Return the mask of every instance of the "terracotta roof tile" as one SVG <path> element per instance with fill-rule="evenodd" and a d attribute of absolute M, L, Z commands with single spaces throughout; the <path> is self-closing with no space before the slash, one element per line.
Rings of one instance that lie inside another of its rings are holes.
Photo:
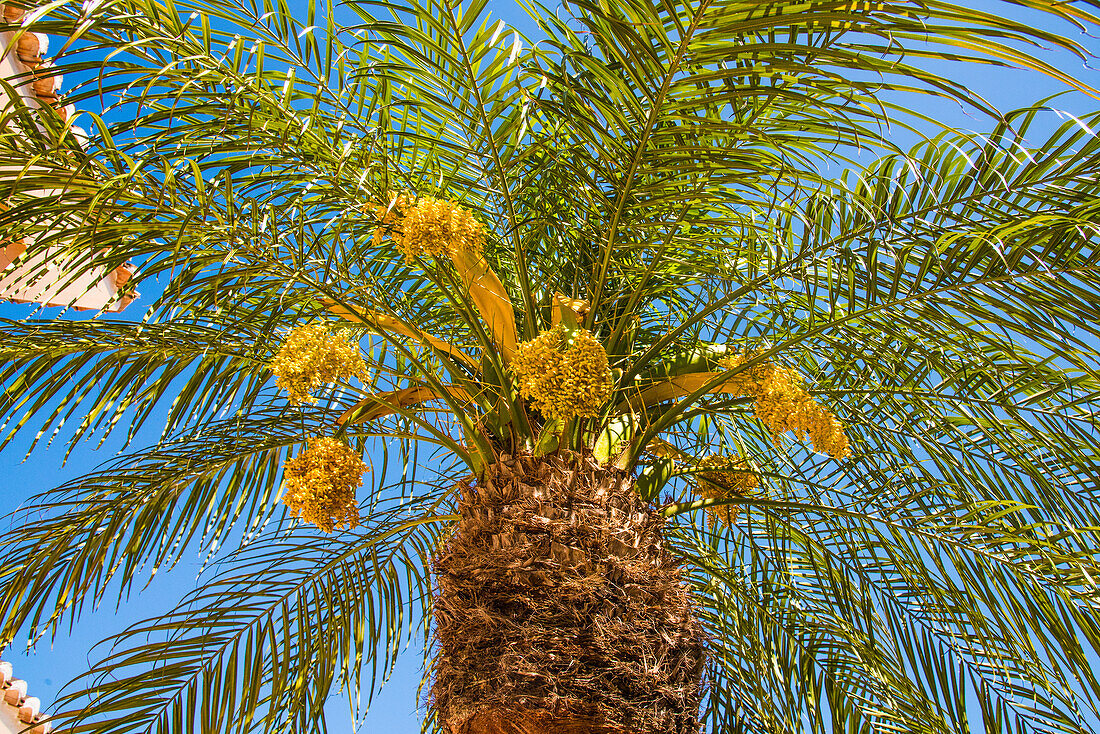
<path fill-rule="evenodd" d="M 19 39 L 16 46 L 17 55 L 20 61 L 27 65 L 41 63 L 41 43 L 37 34 L 32 32 L 29 32 L 22 35 Z"/>
<path fill-rule="evenodd" d="M 22 705 L 18 711 L 18 718 L 21 722 L 28 723 L 34 723 L 39 719 L 41 703 L 39 697 L 27 696 L 24 700 Z"/>
<path fill-rule="evenodd" d="M 21 706 L 27 697 L 27 681 L 20 679 L 12 678 L 4 691 L 4 702 L 13 706 Z"/>

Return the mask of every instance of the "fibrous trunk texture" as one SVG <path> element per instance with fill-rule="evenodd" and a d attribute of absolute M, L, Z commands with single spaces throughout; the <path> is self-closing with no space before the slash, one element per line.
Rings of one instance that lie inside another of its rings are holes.
<path fill-rule="evenodd" d="M 537 458 L 504 455 L 479 482 L 463 482 L 458 529 L 434 563 L 438 588 L 434 610 L 437 646 L 431 700 L 438 721 L 449 734 L 697 734 L 705 642 L 690 596 L 663 541 L 663 518 L 637 496 L 627 473 L 598 465 L 591 457 L 572 455 Z"/>

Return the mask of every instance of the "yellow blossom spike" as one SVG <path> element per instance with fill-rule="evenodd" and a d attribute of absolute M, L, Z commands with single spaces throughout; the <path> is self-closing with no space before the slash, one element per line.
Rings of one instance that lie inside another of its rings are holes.
<path fill-rule="evenodd" d="M 359 524 L 356 490 L 362 483 L 362 475 L 368 467 L 351 447 L 339 440 L 327 437 L 310 438 L 306 451 L 286 461 L 284 467 L 284 493 L 280 501 L 289 508 L 292 515 L 315 525 L 326 533 L 345 526 L 350 530 Z"/>
<path fill-rule="evenodd" d="M 701 497 L 707 499 L 730 499 L 746 497 L 756 490 L 760 483 L 748 461 L 735 455 L 709 455 L 696 462 L 696 493 Z M 717 505 L 707 508 L 708 515 L 714 521 L 723 523 L 728 526 L 732 525 L 739 511 L 737 505 Z"/>
<path fill-rule="evenodd" d="M 374 233 L 373 244 L 377 247 L 385 234 L 392 231 L 399 218 L 403 216 L 406 210 L 413 205 L 415 198 L 413 194 L 390 191 L 388 197 L 388 201 L 374 207 L 375 217 L 379 224 Z"/>
<path fill-rule="evenodd" d="M 718 380 L 709 392 L 754 398 L 754 413 L 776 438 L 790 430 L 800 439 L 809 436 L 816 450 L 841 460 L 850 454 L 849 443 L 842 424 L 833 413 L 816 402 L 803 386 L 802 379 L 795 370 L 768 362 L 756 364 L 724 379 L 721 372 L 690 372 L 678 375 L 639 390 L 616 408 L 616 412 L 640 411 L 649 406 L 682 398 L 700 389 L 707 383 Z M 727 370 L 737 367 L 756 357 L 755 352 L 737 353 L 720 361 Z"/>
<path fill-rule="evenodd" d="M 784 433 L 790 431 L 799 439 L 809 436 L 816 450 L 825 453 L 837 459 L 843 459 L 850 454 L 849 443 L 842 424 L 833 413 L 816 402 L 803 386 L 803 381 L 794 369 L 768 363 L 761 366 L 758 377 L 754 380 L 750 394 L 754 397 L 754 415 L 766 426 L 776 439 Z M 749 356 L 741 355 L 730 359 L 739 359 L 743 362 Z"/>
<path fill-rule="evenodd" d="M 484 247 L 483 226 L 470 212 L 453 202 L 426 197 L 418 200 L 415 204 L 404 209 L 396 236 L 397 245 L 404 254 L 407 262 L 411 262 L 415 257 L 437 256 L 456 253 L 469 253 L 477 258 L 482 255 Z"/>
<path fill-rule="evenodd" d="M 612 396 L 613 382 L 605 349 L 589 331 L 582 329 L 569 333 L 562 324 L 529 341 L 521 343 L 509 367 L 516 379 L 520 395 L 547 418 L 567 421 L 577 417 L 591 417 L 597 415 L 601 406 Z"/>
<path fill-rule="evenodd" d="M 516 347 L 517 338 L 514 309 L 506 289 L 484 256 L 484 226 L 469 211 L 454 202 L 426 197 L 414 200 L 411 194 L 399 195 L 391 192 L 391 203 L 377 207 L 375 213 L 380 226 L 375 232 L 375 243 L 379 243 L 384 232 L 391 232 L 409 264 L 416 258 L 448 256 L 466 291 L 465 295 L 478 311 L 504 361 L 509 361 Z"/>
<path fill-rule="evenodd" d="M 366 366 L 356 343 L 331 332 L 327 324 L 315 323 L 293 329 L 268 367 L 277 377 L 277 386 L 287 391 L 292 404 L 304 402 L 316 402 L 313 392 L 322 385 L 361 376 L 366 373 Z"/>

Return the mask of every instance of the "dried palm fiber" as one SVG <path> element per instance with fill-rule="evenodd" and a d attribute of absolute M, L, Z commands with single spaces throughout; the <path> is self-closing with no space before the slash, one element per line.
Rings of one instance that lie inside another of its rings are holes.
<path fill-rule="evenodd" d="M 663 517 L 638 497 L 626 472 L 600 466 L 591 457 L 565 452 L 560 457 L 502 456 L 481 481 L 460 483 L 459 520 L 456 531 L 434 562 L 437 587 L 434 612 L 436 638 L 431 703 L 439 722 L 451 734 L 697 734 L 705 642 L 690 595 L 663 541 Z"/>

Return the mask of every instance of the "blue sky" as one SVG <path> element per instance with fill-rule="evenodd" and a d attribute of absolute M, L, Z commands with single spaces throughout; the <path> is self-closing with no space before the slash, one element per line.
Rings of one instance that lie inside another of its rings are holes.
<path fill-rule="evenodd" d="M 111 605 L 83 616 L 80 622 L 51 642 L 43 639 L 30 655 L 18 649 L 8 650 L 4 657 L 14 663 L 17 676 L 28 679 L 31 694 L 41 697 L 46 707 L 56 698 L 61 685 L 89 665 L 93 643 L 158 609 L 165 609 L 193 584 L 202 559 L 189 554 L 169 574 L 158 576 L 136 601 L 132 599 L 117 610 Z M 121 438 L 113 438 L 97 449 L 94 439 L 79 445 L 66 465 L 62 465 L 64 443 L 36 452 L 32 459 L 24 461 L 28 436 L 0 451 L 0 476 L 4 477 L 0 497 L 0 512 L 7 513 L 19 507 L 26 497 L 72 479 L 111 457 L 120 448 Z M 994 68 L 939 64 L 932 69 L 952 75 L 1002 109 L 1016 108 L 1065 89 L 1060 83 L 1036 73 Z M 421 655 L 414 645 L 402 659 L 391 681 L 376 699 L 364 724 L 366 731 L 414 732 L 420 730 L 416 695 L 421 673 Z M 950 103 L 926 101 L 920 111 L 957 128 L 982 132 L 990 123 Z M 535 31 L 514 3 L 489 0 L 492 14 L 517 25 L 527 34 Z M 1100 88 L 1100 71 L 1084 67 L 1079 60 L 1065 55 L 1054 57 L 1065 70 L 1077 73 L 1082 81 Z M 1061 98 L 1055 105 L 1073 114 L 1096 109 L 1097 102 L 1078 93 Z M 336 700 L 327 709 L 333 731 L 345 731 L 348 727 L 347 706 Z M 0 317 L 18 319 L 33 315 L 30 306 L 0 304 Z M 1052 128 L 1065 118 L 1052 111 L 1048 115 Z M 140 315 L 142 302 L 131 305 L 129 315 Z M 50 308 L 35 316 L 54 317 L 59 311 Z M 1100 47 L 1096 39 L 1081 39 L 1087 46 Z M 303 5 L 300 0 L 290 3 L 295 9 Z M 8 526 L 0 523 L 0 535 Z M 987 1 L 978 6 L 993 7 Z"/>

